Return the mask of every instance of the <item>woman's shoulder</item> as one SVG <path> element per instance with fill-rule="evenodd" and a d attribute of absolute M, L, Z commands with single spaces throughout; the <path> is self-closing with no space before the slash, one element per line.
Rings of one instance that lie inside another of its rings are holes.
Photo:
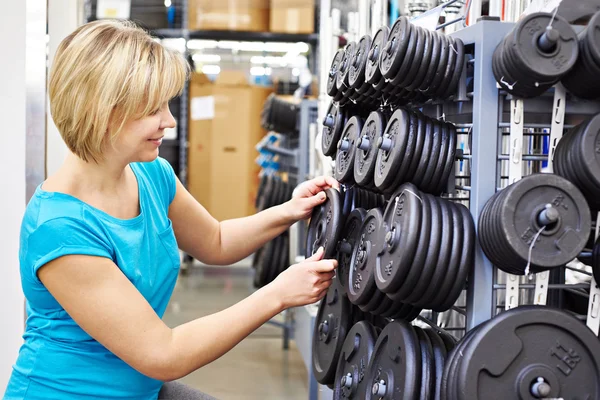
<path fill-rule="evenodd" d="M 140 176 L 146 179 L 150 190 L 157 191 L 157 193 L 164 201 L 167 206 L 171 203 L 175 195 L 176 187 L 176 175 L 174 169 L 168 161 L 158 156 L 154 161 L 148 162 L 144 162 L 132 163 L 131 166 L 139 179 Z"/>

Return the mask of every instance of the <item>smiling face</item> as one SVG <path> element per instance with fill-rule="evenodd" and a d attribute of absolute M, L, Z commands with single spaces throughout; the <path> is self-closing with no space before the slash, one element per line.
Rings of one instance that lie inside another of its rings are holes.
<path fill-rule="evenodd" d="M 189 73 L 189 66 L 180 53 L 164 47 L 145 32 L 130 22 L 103 20 L 91 22 L 79 28 L 63 40 L 57 50 L 49 81 L 49 92 L 51 113 L 54 121 L 71 152 L 86 162 L 113 164 L 155 160 L 165 129 L 175 127 L 175 121 L 168 108 L 168 102 L 182 92 Z"/>
<path fill-rule="evenodd" d="M 164 103 L 157 111 L 137 119 L 133 119 L 125 123 L 111 145 L 111 143 L 107 143 L 103 153 L 107 162 L 111 163 L 112 161 L 125 163 L 136 162 L 149 162 L 155 160 L 159 154 L 159 148 L 162 143 L 165 129 L 176 127 L 176 122 L 168 107 L 168 103 Z"/>

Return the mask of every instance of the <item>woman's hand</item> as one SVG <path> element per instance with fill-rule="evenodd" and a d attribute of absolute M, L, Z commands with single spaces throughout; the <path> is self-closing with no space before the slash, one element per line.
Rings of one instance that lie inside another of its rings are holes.
<path fill-rule="evenodd" d="M 291 266 L 283 272 L 270 284 L 275 293 L 275 295 L 281 302 L 283 309 L 301 306 L 314 303 L 320 300 L 325 296 L 334 276 L 334 271 L 337 266 L 337 260 L 322 260 L 324 253 L 323 248 L 319 248 L 317 252 L 309 258 L 297 264 Z"/>
<path fill-rule="evenodd" d="M 313 208 L 323 203 L 326 199 L 325 191 L 330 188 L 334 188 L 339 190 L 339 184 L 334 178 L 327 176 L 321 176 L 305 182 L 296 187 L 290 200 L 283 205 L 286 209 L 286 211 L 292 220 L 297 221 L 309 218 L 312 212 Z"/>

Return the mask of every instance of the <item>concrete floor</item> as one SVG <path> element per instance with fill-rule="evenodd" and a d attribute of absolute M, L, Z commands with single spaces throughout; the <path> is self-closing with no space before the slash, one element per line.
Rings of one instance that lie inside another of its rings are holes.
<path fill-rule="evenodd" d="M 282 329 L 271 325 L 264 325 L 221 358 L 182 379 L 183 382 L 219 399 L 230 400 L 267 400 L 271 399 L 304 400 L 308 398 L 307 371 L 294 342 L 290 342 L 290 349 L 286 351 L 282 349 Z M 230 306 L 248 296 L 253 291 L 251 270 L 245 262 L 239 265 L 227 267 L 208 267 L 195 264 L 180 276 L 169 306 L 163 318 L 166 324 L 172 327 L 221 310 Z"/>

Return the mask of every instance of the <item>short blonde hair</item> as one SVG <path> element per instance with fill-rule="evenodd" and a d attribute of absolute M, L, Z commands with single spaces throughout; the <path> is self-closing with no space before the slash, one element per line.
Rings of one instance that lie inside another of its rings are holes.
<path fill-rule="evenodd" d="M 102 151 L 108 135 L 112 143 L 126 122 L 152 114 L 168 101 L 181 93 L 188 78 L 190 67 L 180 53 L 162 46 L 143 30 L 131 22 L 106 20 L 92 22 L 81 26 L 62 41 L 57 50 L 49 80 L 49 94 L 51 114 L 56 125 L 68 148 L 82 160 L 97 162 L 103 159 Z"/>

